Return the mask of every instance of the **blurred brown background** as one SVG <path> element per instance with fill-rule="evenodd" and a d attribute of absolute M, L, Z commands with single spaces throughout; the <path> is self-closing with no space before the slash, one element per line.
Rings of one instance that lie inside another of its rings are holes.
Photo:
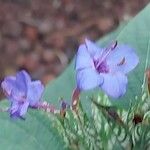
<path fill-rule="evenodd" d="M 60 74 L 71 60 L 75 53 L 79 44 L 86 36 L 93 40 L 97 39 L 116 28 L 122 21 L 127 20 L 138 13 L 146 4 L 148 4 L 149 0 L 0 0 L 0 82 L 7 75 L 12 74 L 21 69 L 25 69 L 31 74 L 33 79 L 40 79 L 45 84 L 49 81 L 53 79 Z"/>

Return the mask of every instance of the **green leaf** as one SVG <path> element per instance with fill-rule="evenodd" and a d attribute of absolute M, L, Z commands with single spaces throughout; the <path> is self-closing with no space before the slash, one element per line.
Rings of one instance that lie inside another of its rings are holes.
<path fill-rule="evenodd" d="M 139 15 L 138 15 L 127 24 L 127 25 L 120 33 L 117 37 L 117 39 L 120 43 L 124 43 L 129 45 L 135 49 L 140 61 L 138 67 L 130 73 L 129 74 L 129 84 L 126 95 L 121 99 L 121 105 L 128 107 L 129 107 L 129 101 L 134 100 L 135 96 L 141 97 L 142 93 L 141 85 L 142 87 L 145 72 L 145 68 L 146 60 L 147 58 L 147 66 L 150 66 L 150 53 L 148 53 L 148 52 L 150 45 L 150 16 L 148 15 L 146 15 L 150 13 L 150 4 L 142 11 L 141 11 Z"/>
<path fill-rule="evenodd" d="M 119 43 L 123 43 L 129 45 L 135 49 L 138 56 L 139 56 L 140 62 L 138 66 L 136 69 L 129 73 L 128 78 L 129 76 L 129 82 L 126 94 L 123 98 L 116 100 L 112 100 L 112 103 L 119 106 L 124 108 L 128 108 L 131 100 L 133 101 L 135 100 L 135 96 L 140 96 L 141 98 L 141 86 L 142 86 L 145 69 L 146 57 L 148 61 L 148 67 L 150 64 L 150 52 L 147 57 L 148 47 L 150 47 L 150 14 L 150 5 L 149 5 L 128 23 L 110 35 L 107 36 L 98 42 L 99 45 L 104 46 L 111 42 L 113 40 L 117 39 Z M 75 77 L 74 64 L 74 60 L 65 71 L 58 79 L 54 81 L 49 83 L 46 88 L 44 95 L 44 99 L 55 104 L 58 104 L 58 99 L 60 96 L 70 101 L 71 96 L 72 92 L 75 87 Z M 83 105 L 88 105 L 89 101 L 86 100 L 89 93 L 87 95 L 87 92 L 83 92 L 83 97 L 81 97 Z M 95 94 L 98 92 L 93 90 L 93 91 L 90 93 Z"/>
<path fill-rule="evenodd" d="M 46 112 L 41 112 L 37 110 L 32 111 L 31 109 L 27 114 L 26 116 L 26 120 L 22 120 L 18 119 L 16 120 L 12 120 L 6 112 L 1 112 L 0 115 L 0 149 L 5 150 L 46 150 L 50 149 L 61 150 L 59 149 L 65 150 L 64 145 L 65 145 L 53 126 L 52 122 L 50 122 L 50 120 L 45 113 Z M 0 106 L 1 108 L 7 106 L 5 105 L 9 105 L 2 102 L 1 101 Z"/>

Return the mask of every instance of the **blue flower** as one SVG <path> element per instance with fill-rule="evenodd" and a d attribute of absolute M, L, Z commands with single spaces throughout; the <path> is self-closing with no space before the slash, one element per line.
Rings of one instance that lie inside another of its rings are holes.
<path fill-rule="evenodd" d="M 26 71 L 21 71 L 17 73 L 16 76 L 9 76 L 5 78 L 1 85 L 2 88 L 5 94 L 9 101 L 10 101 L 11 105 L 9 109 L 10 115 L 12 117 L 19 117 L 24 118 L 25 115 L 27 111 L 28 107 L 32 107 L 36 108 L 39 102 L 43 92 L 44 88 L 44 87 L 40 81 L 31 81 L 31 79 L 29 75 Z"/>
<path fill-rule="evenodd" d="M 127 73 L 134 69 L 137 65 L 139 61 L 138 57 L 135 53 L 133 49 L 126 45 L 118 45 L 117 42 L 113 43 L 113 44 L 106 48 L 101 48 L 92 42 L 90 40 L 86 39 L 84 44 L 80 45 L 77 53 L 76 60 L 76 65 L 75 67 L 76 71 L 77 89 L 78 87 L 81 91 L 84 90 L 88 90 L 96 87 L 100 87 L 107 95 L 112 97 L 114 98 L 118 98 L 125 94 L 128 80 L 127 79 Z"/>

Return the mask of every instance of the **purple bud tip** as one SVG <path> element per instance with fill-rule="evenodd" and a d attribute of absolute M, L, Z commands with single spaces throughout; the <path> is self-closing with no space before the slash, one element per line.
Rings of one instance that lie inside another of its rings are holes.
<path fill-rule="evenodd" d="M 61 107 L 63 110 L 69 108 L 69 104 L 65 101 L 62 100 L 61 103 Z"/>

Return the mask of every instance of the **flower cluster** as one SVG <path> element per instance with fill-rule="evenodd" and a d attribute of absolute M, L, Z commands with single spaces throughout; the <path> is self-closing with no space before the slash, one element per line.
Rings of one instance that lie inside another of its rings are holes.
<path fill-rule="evenodd" d="M 44 90 L 44 86 L 42 85 L 41 81 L 31 81 L 31 79 L 29 75 L 26 71 L 21 71 L 17 73 L 16 76 L 9 76 L 5 78 L 1 85 L 4 92 L 6 96 L 10 102 L 11 106 L 9 110 L 11 117 L 19 117 L 24 118 L 24 116 L 27 111 L 28 107 L 32 107 L 36 108 L 37 107 L 41 97 Z"/>
<path fill-rule="evenodd" d="M 74 91 L 72 97 L 73 101 L 72 105 L 72 109 L 75 110 L 77 103 L 77 99 L 79 99 L 80 92 L 83 90 L 88 90 L 96 87 L 100 87 L 107 95 L 114 98 L 118 98 L 125 94 L 128 80 L 127 79 L 127 73 L 134 69 L 137 65 L 139 61 L 138 58 L 133 49 L 126 45 L 121 45 L 116 42 L 112 44 L 106 48 L 100 48 L 90 40 L 86 39 L 84 44 L 80 45 L 77 53 L 75 67 L 76 71 L 77 87 Z M 49 105 L 48 103 L 40 102 L 42 94 L 44 90 L 44 86 L 42 85 L 41 81 L 32 81 L 28 73 L 24 70 L 17 73 L 16 76 L 9 76 L 5 78 L 1 85 L 2 88 L 6 96 L 10 103 L 10 107 L 8 110 L 11 117 L 17 117 L 24 118 L 25 115 L 29 107 L 32 108 L 40 108 L 46 111 L 54 113 L 55 110 L 53 106 Z M 65 101 L 62 101 L 60 113 L 64 115 L 67 108 L 70 107 Z"/>

